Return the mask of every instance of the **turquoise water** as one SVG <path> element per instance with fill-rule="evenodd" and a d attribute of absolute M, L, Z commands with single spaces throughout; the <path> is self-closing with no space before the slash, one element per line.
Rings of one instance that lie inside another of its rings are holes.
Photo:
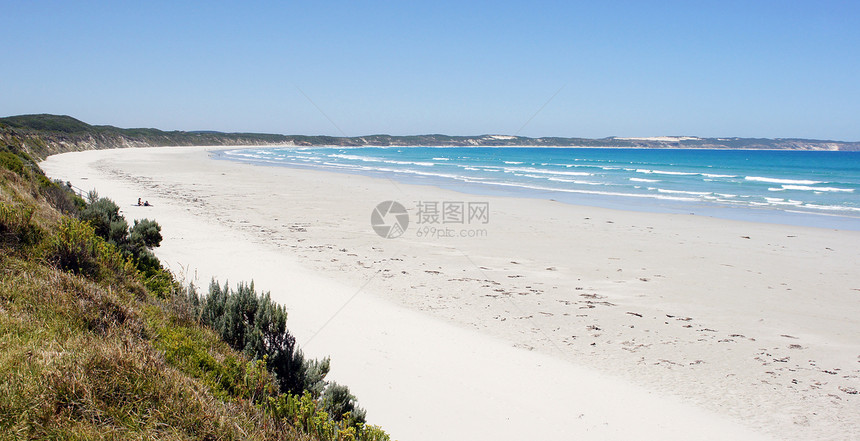
<path fill-rule="evenodd" d="M 665 149 L 437 147 L 415 147 L 309 148 L 287 147 L 241 149 L 221 152 L 221 158 L 255 163 L 330 170 L 384 177 L 411 183 L 424 183 L 476 194 L 536 197 L 577 204 L 645 211 L 688 213 L 738 219 L 860 230 L 860 152 L 697 150 Z"/>

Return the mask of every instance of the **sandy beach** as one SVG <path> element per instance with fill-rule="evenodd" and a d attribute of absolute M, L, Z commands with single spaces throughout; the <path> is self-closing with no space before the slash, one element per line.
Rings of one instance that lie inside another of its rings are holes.
<path fill-rule="evenodd" d="M 41 164 L 48 175 L 116 200 L 127 219 L 155 218 L 163 227 L 164 242 L 155 252 L 176 275 L 205 288 L 212 277 L 232 283 L 251 280 L 290 310 L 289 326 L 308 356 L 332 356 L 331 379 L 347 384 L 368 410 L 368 419 L 401 440 L 534 439 L 733 439 L 860 439 L 860 232 L 724 220 L 699 216 L 623 211 L 565 204 L 547 200 L 480 196 L 362 176 L 235 163 L 210 157 L 214 148 L 166 147 L 79 152 L 52 156 Z M 419 223 L 418 203 L 446 201 L 487 206 L 489 218 L 456 226 Z M 383 239 L 371 229 L 371 212 L 379 202 L 397 200 L 409 210 L 411 224 L 401 238 Z M 452 227 L 449 237 L 425 234 Z M 154 206 L 135 206 L 140 197 Z"/>

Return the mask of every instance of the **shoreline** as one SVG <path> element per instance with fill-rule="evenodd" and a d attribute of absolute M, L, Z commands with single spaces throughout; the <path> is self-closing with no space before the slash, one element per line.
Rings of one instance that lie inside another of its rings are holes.
<path fill-rule="evenodd" d="M 369 420 L 403 439 L 440 438 L 440 421 L 459 421 L 457 409 L 469 416 L 447 438 L 544 438 L 577 434 L 590 439 L 679 439 L 712 435 L 714 439 L 758 437 L 741 425 L 785 439 L 823 438 L 848 439 L 858 434 L 857 396 L 839 389 L 857 387 L 858 280 L 851 262 L 858 262 L 860 233 L 667 214 L 626 212 L 530 199 L 468 195 L 438 188 L 386 182 L 363 176 L 213 161 L 205 148 L 182 147 L 73 153 L 49 158 L 43 165 L 48 174 L 116 199 L 130 218 L 152 216 L 164 226 L 165 242 L 157 252 L 171 267 L 208 284 L 207 275 L 227 276 L 233 283 L 251 278 L 290 309 L 290 326 L 302 344 L 347 300 L 347 307 L 305 347 L 311 356 L 332 355 L 333 378 L 348 383 L 368 411 Z M 488 203 L 493 213 L 486 238 L 428 241 L 411 236 L 387 241 L 374 235 L 369 225 L 370 210 L 381 200 L 454 197 Z M 403 412 L 428 407 L 419 397 L 432 397 L 437 406 L 463 407 L 436 410 L 424 422 Z M 144 209 L 127 205 L 141 193 L 156 206 Z M 388 392 L 367 366 L 386 372 Z M 405 406 L 396 392 L 407 390 L 416 407 Z M 415 340 L 428 342 L 426 354 L 414 351 Z M 498 366 L 498 357 L 520 363 L 514 367 Z M 309 299 L 292 291 L 296 289 L 321 294 Z M 429 368 L 460 367 L 443 375 Z M 544 420 L 545 432 L 535 432 L 534 422 Z M 517 394 L 499 391 L 500 384 L 518 390 Z M 362 344 L 350 345 L 341 338 L 357 338 Z M 467 397 L 441 394 L 459 389 Z M 356 329 L 373 329 L 369 335 L 355 334 Z M 587 389 L 586 402 L 573 400 Z M 451 347 L 450 341 L 471 342 L 460 347 Z M 370 348 L 379 352 L 362 356 L 360 350 Z M 375 314 L 391 318 L 388 327 Z M 575 408 L 586 416 L 572 419 Z M 523 395 L 539 403 L 523 403 Z M 424 380 L 410 377 L 420 371 Z"/>
<path fill-rule="evenodd" d="M 575 206 L 584 206 L 642 213 L 684 214 L 732 220 L 781 225 L 860 231 L 860 217 L 834 212 L 821 212 L 782 208 L 749 206 L 701 201 L 680 201 L 670 196 L 646 194 L 619 194 L 607 192 L 565 189 L 543 189 L 500 183 L 451 179 L 440 176 L 422 176 L 401 172 L 388 173 L 371 170 L 340 169 L 335 167 L 321 167 L 233 157 L 223 154 L 230 151 L 256 150 L 256 147 L 220 148 L 211 155 L 213 159 L 269 167 L 287 167 L 297 169 L 364 176 L 376 179 L 385 179 L 408 185 L 425 185 L 474 196 L 487 196 L 521 198 L 556 201 Z M 666 150 L 708 150 L 719 151 L 727 149 L 661 149 Z M 303 149 L 295 146 L 268 146 L 263 148 L 292 148 Z M 587 147 L 593 150 L 604 150 L 608 148 Z M 520 148 L 532 148 L 539 149 L 544 147 L 525 146 Z M 311 148 L 342 148 L 341 147 L 307 147 Z M 345 147 L 344 149 L 365 147 Z M 477 146 L 473 148 L 491 148 Z"/>
<path fill-rule="evenodd" d="M 285 144 L 265 144 L 267 145 L 205 146 L 186 146 L 193 147 L 220 149 L 224 147 L 228 149 L 235 149 L 261 147 L 285 147 L 308 148 L 336 148 L 345 149 L 368 148 L 422 148 L 426 147 L 435 148 L 525 148 L 548 149 L 620 149 L 643 150 L 679 150 L 702 151 L 773 151 L 796 152 L 860 152 L 860 150 L 807 149 L 769 148 L 706 148 L 684 147 L 647 147 L 613 146 L 576 146 L 542 145 L 440 145 L 376 145 L 372 144 L 360 145 L 307 145 Z M 141 147 L 148 148 L 175 147 L 173 146 L 162 146 L 160 147 Z M 853 143 L 853 141 L 835 141 Z"/>

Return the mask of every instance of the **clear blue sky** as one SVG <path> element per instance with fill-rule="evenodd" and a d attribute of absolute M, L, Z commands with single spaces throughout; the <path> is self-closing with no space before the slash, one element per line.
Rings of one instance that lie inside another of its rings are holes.
<path fill-rule="evenodd" d="M 208 130 L 338 135 L 443 133 L 465 135 L 490 133 L 585 137 L 674 135 L 817 138 L 860 141 L 860 1 L 726 1 L 394 2 L 159 2 L 1 1 L 0 116 L 28 113 L 68 114 L 93 124 L 185 130 Z"/>

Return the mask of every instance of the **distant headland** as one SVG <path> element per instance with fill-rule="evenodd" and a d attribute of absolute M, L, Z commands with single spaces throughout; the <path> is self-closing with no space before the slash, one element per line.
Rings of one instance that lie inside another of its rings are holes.
<path fill-rule="evenodd" d="M 581 138 L 549 137 L 535 138 L 505 135 L 454 136 L 438 134 L 398 136 L 384 134 L 352 137 L 268 134 L 256 133 L 228 133 L 213 131 L 164 131 L 152 128 L 137 128 L 125 129 L 107 125 L 91 125 L 69 116 L 45 114 L 33 114 L 0 118 L 0 141 L 15 135 L 29 141 L 28 149 L 32 155 L 42 158 L 60 152 L 111 148 L 198 145 L 284 145 L 307 146 L 476 146 L 499 147 L 512 146 L 563 147 L 678 148 L 731 149 L 762 149 L 860 151 L 860 142 L 779 138 L 775 139 L 726 137 L 722 138 L 704 138 L 688 136 Z"/>

